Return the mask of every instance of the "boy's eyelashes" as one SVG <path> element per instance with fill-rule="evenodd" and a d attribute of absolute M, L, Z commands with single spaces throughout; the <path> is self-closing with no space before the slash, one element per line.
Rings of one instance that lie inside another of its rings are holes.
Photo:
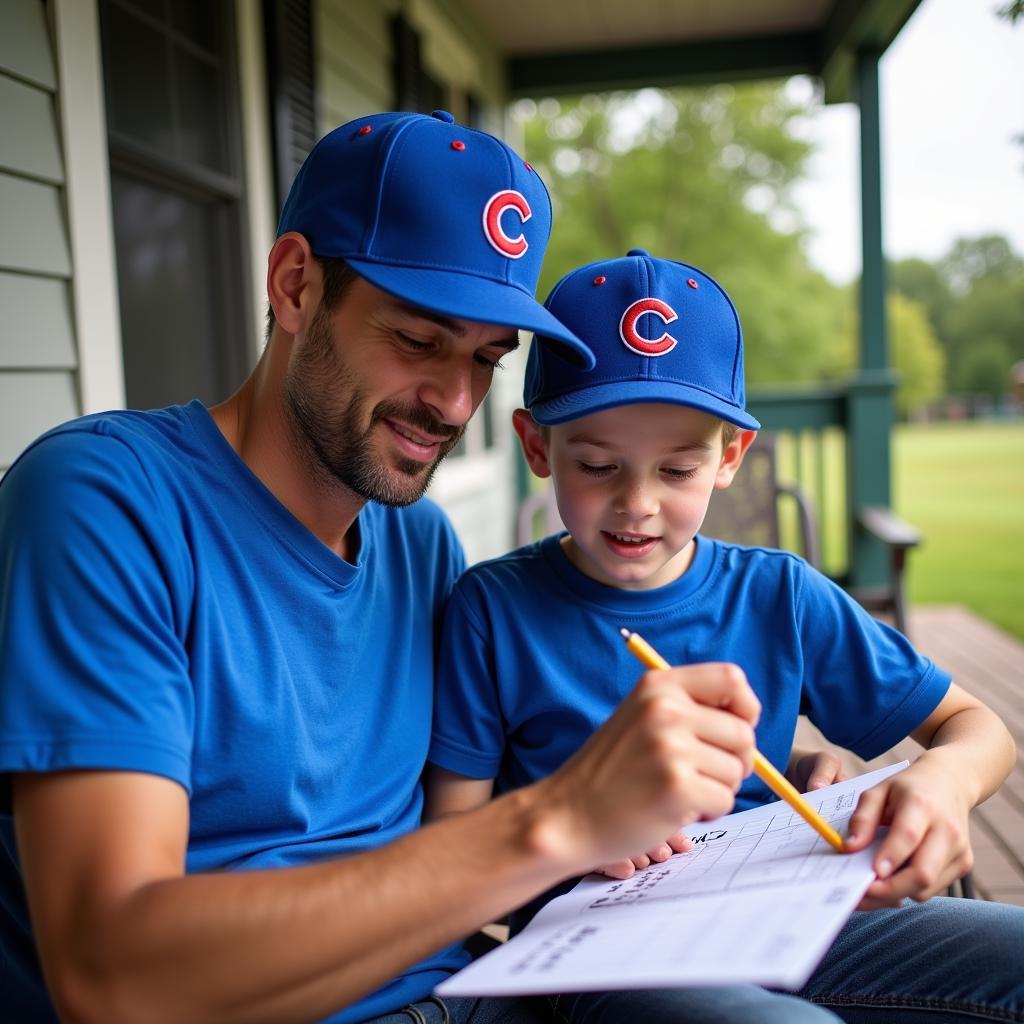
<path fill-rule="evenodd" d="M 595 476 L 603 476 L 611 474 L 619 468 L 617 464 L 609 463 L 596 464 L 577 460 L 576 465 L 579 470 L 588 475 Z M 683 468 L 664 466 L 658 471 L 671 480 L 677 481 L 690 479 L 698 473 L 700 467 L 696 466 Z"/>
<path fill-rule="evenodd" d="M 576 461 L 577 468 L 586 474 L 596 476 L 604 475 L 613 471 L 616 467 L 611 464 L 607 464 L 597 465 L 588 463 L 581 461 Z"/>

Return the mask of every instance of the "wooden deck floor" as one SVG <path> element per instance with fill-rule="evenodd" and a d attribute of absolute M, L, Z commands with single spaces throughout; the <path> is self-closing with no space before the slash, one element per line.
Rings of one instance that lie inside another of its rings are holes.
<path fill-rule="evenodd" d="M 1018 746 L 1017 764 L 1000 790 L 971 814 L 971 834 L 975 857 L 974 880 L 978 896 L 985 898 L 1024 906 L 1024 644 L 960 606 L 930 606 L 911 609 L 909 627 L 913 644 L 952 674 L 955 681 L 987 703 L 1006 723 Z M 850 759 L 857 772 L 916 755 L 920 749 L 913 741 L 908 741 L 868 765 Z M 821 744 L 814 728 L 803 722 L 797 738 L 801 745 Z"/>

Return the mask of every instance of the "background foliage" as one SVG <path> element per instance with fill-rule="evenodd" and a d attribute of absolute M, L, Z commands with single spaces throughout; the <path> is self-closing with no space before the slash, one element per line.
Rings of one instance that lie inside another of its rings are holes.
<path fill-rule="evenodd" d="M 808 263 L 802 243 L 806 230 L 792 202 L 791 188 L 803 173 L 812 149 L 800 129 L 817 104 L 776 82 L 590 96 L 566 100 L 521 101 L 513 110 L 523 127 L 527 154 L 550 185 L 558 228 L 552 235 L 539 290 L 545 294 L 560 276 L 576 266 L 642 247 L 657 255 L 694 263 L 719 280 L 735 300 L 744 326 L 748 383 L 752 386 L 820 381 L 844 376 L 856 368 L 857 282 L 836 286 Z M 1008 391 L 1012 364 L 1024 358 L 1024 262 L 1001 236 L 959 240 L 945 257 L 933 263 L 920 259 L 903 260 L 890 266 L 889 324 L 893 366 L 903 375 L 896 406 L 903 416 L 911 416 L 948 391 L 999 397 Z"/>

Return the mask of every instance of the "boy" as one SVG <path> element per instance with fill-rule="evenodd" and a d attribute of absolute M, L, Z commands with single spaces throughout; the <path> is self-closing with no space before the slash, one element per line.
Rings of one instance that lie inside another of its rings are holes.
<path fill-rule="evenodd" d="M 597 366 L 583 371 L 534 344 L 526 370 L 525 409 L 513 421 L 531 471 L 551 478 L 566 532 L 475 567 L 456 586 L 446 614 L 430 759 L 429 812 L 434 817 L 475 808 L 491 796 L 541 779 L 564 763 L 631 690 L 635 668 L 618 632 L 622 627 L 642 633 L 673 665 L 728 660 L 742 669 L 762 704 L 756 745 L 775 765 L 787 765 L 798 715 L 805 712 L 830 740 L 870 760 L 910 734 L 928 749 L 911 767 L 864 796 L 849 825 L 849 849 L 866 847 L 881 823 L 890 826 L 874 860 L 877 874 L 862 907 L 895 907 L 908 897 L 924 902 L 970 868 L 967 813 L 998 786 L 1013 764 L 1013 742 L 995 715 L 912 648 L 904 636 L 872 619 L 837 587 L 793 554 L 724 544 L 698 535 L 713 489 L 729 486 L 760 424 L 744 410 L 742 336 L 736 311 L 721 286 L 699 270 L 633 250 L 624 258 L 590 264 L 567 275 L 550 293 L 547 308 L 594 351 Z M 996 1020 L 1024 1009 L 1014 950 L 1024 949 L 1024 911 L 958 900 L 855 916 L 800 999 L 749 986 L 559 997 L 557 1008 L 567 1020 L 834 1020 L 832 1013 L 808 1000 L 835 1005 L 851 1020 L 858 1004 L 889 1005 L 886 1020 L 906 1020 L 925 1007 L 953 1018 L 961 1007 Z M 959 967 L 960 989 L 937 964 L 932 945 L 955 935 L 954 918 L 970 937 L 958 945 L 985 950 L 985 966 Z M 620 876 L 686 847 L 677 835 L 658 848 L 602 870 Z M 738 810 L 774 799 L 762 782 L 736 779 Z M 890 929 L 913 922 L 895 966 Z M 974 988 L 987 971 L 992 988 Z"/>

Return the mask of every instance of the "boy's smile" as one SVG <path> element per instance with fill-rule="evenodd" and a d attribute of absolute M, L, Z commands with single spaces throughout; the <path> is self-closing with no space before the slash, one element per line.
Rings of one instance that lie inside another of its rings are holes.
<path fill-rule="evenodd" d="M 561 517 L 569 533 L 561 542 L 567 557 L 581 571 L 599 582 L 625 589 L 652 589 L 673 582 L 689 567 L 693 552 L 693 539 L 702 524 L 713 488 L 728 485 L 753 434 L 742 430 L 723 451 L 722 422 L 715 417 L 686 406 L 658 403 L 623 405 L 548 428 L 543 433 L 528 417 L 517 423 L 532 469 L 542 475 L 551 474 Z"/>

